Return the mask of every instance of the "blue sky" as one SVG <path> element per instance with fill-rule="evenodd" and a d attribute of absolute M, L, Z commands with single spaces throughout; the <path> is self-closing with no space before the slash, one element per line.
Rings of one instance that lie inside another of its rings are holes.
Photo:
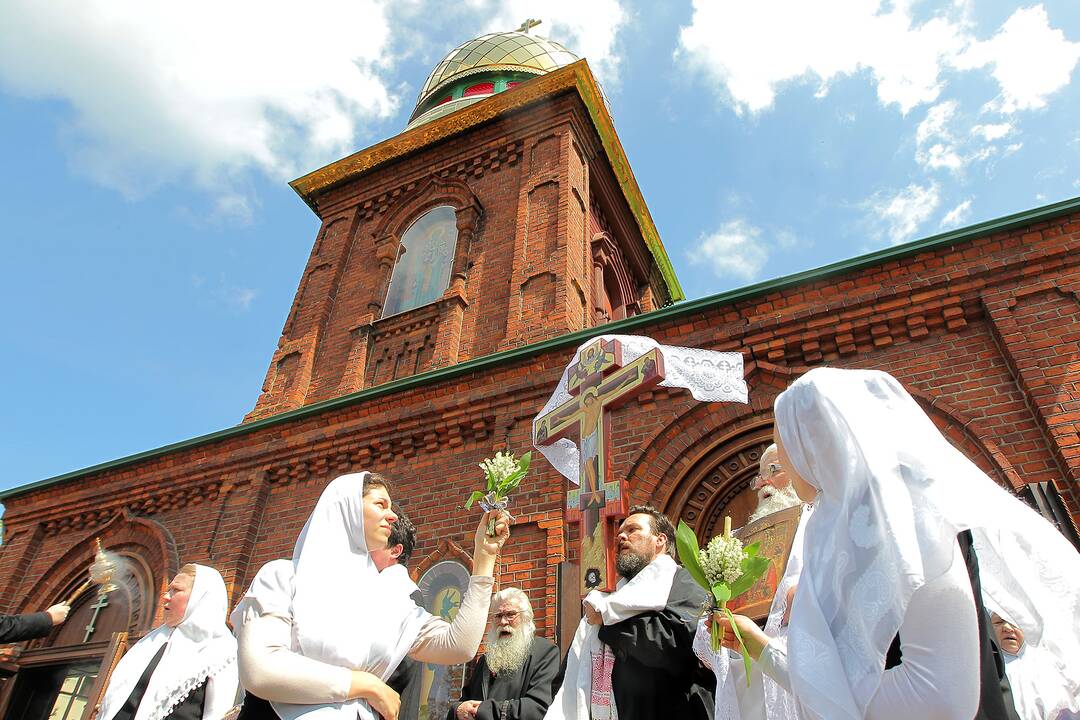
<path fill-rule="evenodd" d="M 641 3 L 619 0 L 445 3 L 362 0 L 297 3 L 203 2 L 173 4 L 101 0 L 8 1 L 0 6 L 0 112 L 2 292 L 7 310 L 0 362 L 7 404 L 0 423 L 0 488 L 12 487 L 234 425 L 253 406 L 317 229 L 317 219 L 286 185 L 290 179 L 401 131 L 427 73 L 452 47 L 486 31 L 512 29 L 528 16 L 545 21 L 534 32 L 558 40 L 588 60 L 605 88 L 620 137 L 688 298 L 701 297 L 962 226 L 1080 195 L 1080 3 L 1061 0 L 1024 5 L 996 2 L 844 2 L 827 4 L 777 0 Z"/>

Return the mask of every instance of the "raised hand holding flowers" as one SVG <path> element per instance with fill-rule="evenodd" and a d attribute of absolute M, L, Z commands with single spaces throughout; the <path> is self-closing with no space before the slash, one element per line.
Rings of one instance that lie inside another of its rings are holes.
<path fill-rule="evenodd" d="M 735 623 L 734 615 L 727 606 L 729 601 L 748 591 L 760 577 L 765 574 L 770 564 L 769 559 L 758 556 L 759 546 L 757 542 L 744 547 L 741 540 L 731 535 L 731 517 L 725 517 L 724 534 L 711 539 L 704 551 L 700 549 L 694 531 L 681 520 L 676 532 L 677 549 L 683 565 L 695 581 L 709 593 L 708 611 L 718 610 L 726 614 L 740 647 L 749 685 L 751 657 Z M 719 650 L 721 640 L 719 626 L 714 621 L 711 625 L 711 647 L 714 653 Z"/>
<path fill-rule="evenodd" d="M 469 509 L 477 500 L 483 511 L 506 510 L 508 502 L 508 494 L 516 488 L 527 473 L 531 462 L 531 451 L 524 454 L 519 460 L 513 454 L 500 451 L 492 458 L 487 458 L 478 465 L 484 471 L 486 480 L 486 491 L 473 491 L 467 501 L 464 508 Z M 495 533 L 494 521 L 489 524 L 488 535 L 492 537 Z"/>

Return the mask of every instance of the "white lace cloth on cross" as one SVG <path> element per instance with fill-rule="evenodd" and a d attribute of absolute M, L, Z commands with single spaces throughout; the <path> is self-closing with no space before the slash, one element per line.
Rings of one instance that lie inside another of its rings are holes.
<path fill-rule="evenodd" d="M 567 386 L 571 367 L 579 361 L 582 350 L 600 340 L 616 340 L 622 345 L 622 362 L 624 366 L 655 348 L 659 348 L 664 360 L 665 379 L 659 383 L 659 387 L 671 387 L 688 389 L 696 400 L 704 402 L 748 402 L 747 384 L 743 378 L 743 359 L 741 353 L 662 345 L 649 337 L 624 335 L 602 335 L 583 342 L 565 369 L 558 385 L 537 418 L 542 417 L 571 399 Z M 564 438 L 549 444 L 536 446 L 553 467 L 575 484 L 579 484 L 579 449 L 574 441 Z"/>

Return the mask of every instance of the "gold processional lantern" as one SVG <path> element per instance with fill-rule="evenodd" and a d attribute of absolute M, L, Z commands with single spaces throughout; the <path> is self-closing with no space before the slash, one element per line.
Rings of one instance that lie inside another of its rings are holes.
<path fill-rule="evenodd" d="M 105 596 L 119 587 L 112 582 L 119 568 L 119 564 L 112 554 L 105 551 L 99 538 L 95 540 L 97 548 L 93 562 L 88 569 L 89 579 L 80 585 L 65 602 L 70 606 L 85 591 L 93 584 L 98 585 L 98 596 Z"/>

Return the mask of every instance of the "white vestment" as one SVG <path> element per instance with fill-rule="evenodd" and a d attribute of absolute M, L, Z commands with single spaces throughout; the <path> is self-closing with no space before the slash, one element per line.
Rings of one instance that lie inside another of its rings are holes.
<path fill-rule="evenodd" d="M 658 611 L 666 607 L 672 584 L 678 566 L 671 556 L 662 553 L 630 580 L 620 579 L 613 593 L 590 592 L 584 600 L 600 614 L 604 625 L 614 624 L 648 611 Z M 567 655 L 564 680 L 545 716 L 545 720 L 589 720 L 592 683 L 592 656 L 602 651 L 602 644 L 599 638 L 599 626 L 590 624 L 582 617 Z"/>

